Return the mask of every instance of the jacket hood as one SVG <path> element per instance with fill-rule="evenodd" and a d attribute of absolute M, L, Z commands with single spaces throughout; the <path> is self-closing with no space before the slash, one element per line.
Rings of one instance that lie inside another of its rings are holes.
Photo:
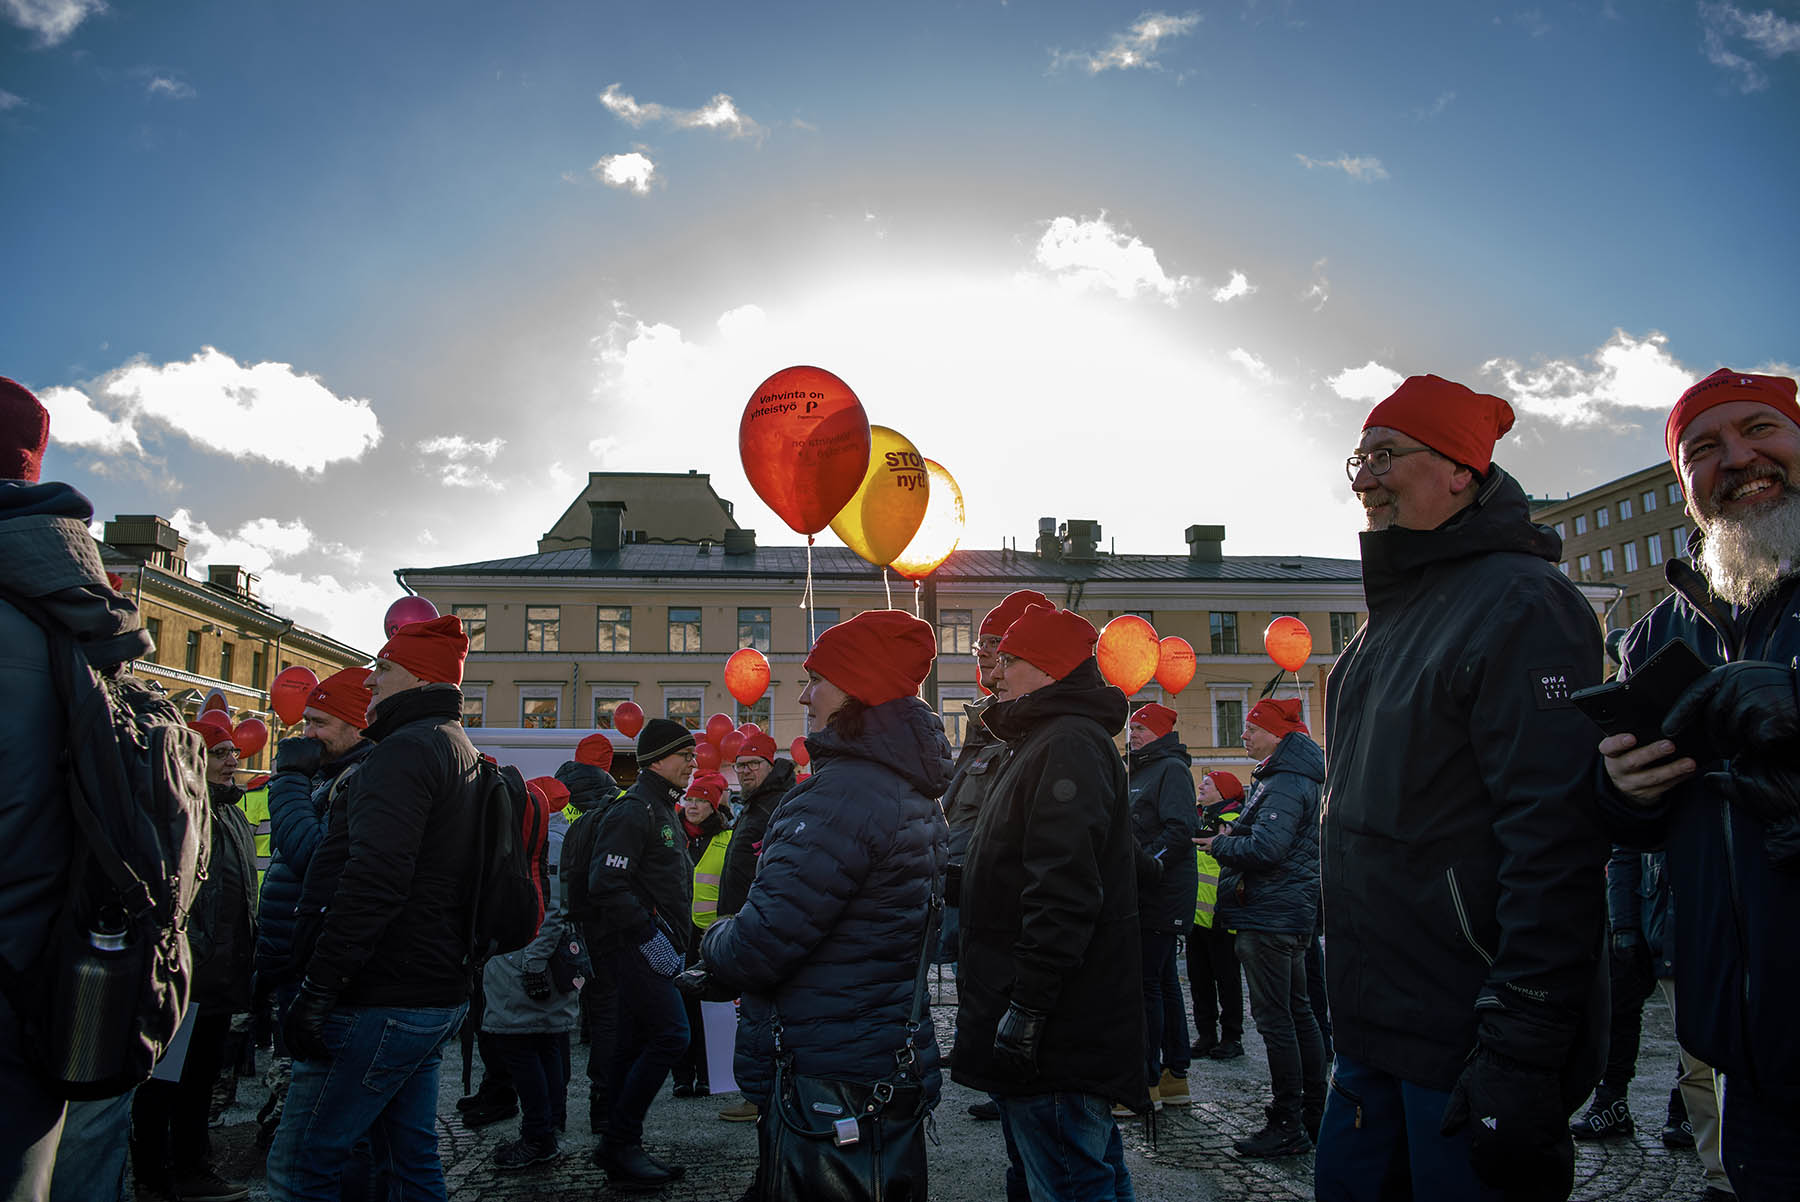
<path fill-rule="evenodd" d="M 1105 681 L 1095 660 L 1090 657 L 1062 679 L 1019 698 L 995 703 L 983 716 L 984 723 L 1002 740 L 1013 742 L 1044 722 L 1060 716 L 1081 716 L 1097 721 L 1114 738 L 1126 727 L 1130 704 L 1121 690 Z"/>
<path fill-rule="evenodd" d="M 78 639 L 93 664 L 102 668 L 147 656 L 154 645 L 141 626 L 136 606 L 109 588 L 97 548 L 87 524 L 92 517 L 92 506 L 82 494 L 66 484 L 0 481 L 0 587 L 34 602 Z"/>
<path fill-rule="evenodd" d="M 374 719 L 364 732 L 365 739 L 379 742 L 411 722 L 422 720 L 460 720 L 462 709 L 462 695 L 458 686 L 434 682 L 400 692 L 379 702 L 374 711 Z"/>
<path fill-rule="evenodd" d="M 1135 772 L 1154 762 L 1164 759 L 1176 759 L 1185 767 L 1191 767 L 1193 760 L 1186 747 L 1179 740 L 1178 732 L 1172 731 L 1141 748 L 1128 753 L 1129 768 Z"/>
<path fill-rule="evenodd" d="M 212 805 L 223 807 L 235 806 L 245 795 L 245 790 L 235 784 L 220 784 L 208 781 L 209 800 Z"/>
<path fill-rule="evenodd" d="M 571 804 L 583 813 L 597 805 L 609 802 L 619 794 L 618 782 L 610 773 L 594 765 L 571 760 L 563 763 L 555 772 L 554 777 L 569 790 Z"/>
<path fill-rule="evenodd" d="M 342 756 L 337 759 L 323 762 L 320 766 L 320 776 L 334 778 L 363 759 L 373 751 L 375 744 L 366 738 L 362 738 Z"/>
<path fill-rule="evenodd" d="M 1283 736 L 1274 752 L 1251 773 L 1257 780 L 1276 773 L 1292 773 L 1323 784 L 1326 777 L 1324 753 L 1320 745 L 1305 734 L 1295 731 Z"/>
<path fill-rule="evenodd" d="M 789 790 L 793 788 L 797 780 L 797 767 L 791 760 L 779 758 L 773 761 L 770 773 L 759 786 L 740 797 L 740 805 L 744 812 L 766 800 L 771 808 Z"/>
<path fill-rule="evenodd" d="M 1531 521 L 1529 501 L 1520 485 L 1497 464 L 1478 488 L 1475 502 L 1434 530 L 1416 530 L 1393 527 L 1380 531 L 1366 531 L 1359 535 L 1365 596 L 1371 608 L 1393 597 L 1419 572 L 1437 563 L 1500 552 L 1520 553 L 1555 562 L 1561 557 L 1562 541 L 1550 528 Z"/>
<path fill-rule="evenodd" d="M 939 717 L 918 697 L 902 697 L 865 709 L 863 733 L 855 739 L 847 738 L 833 726 L 805 738 L 809 754 L 815 762 L 835 757 L 859 758 L 879 764 L 899 775 L 926 797 L 939 798 L 951 780 L 953 764 L 950 748 Z"/>

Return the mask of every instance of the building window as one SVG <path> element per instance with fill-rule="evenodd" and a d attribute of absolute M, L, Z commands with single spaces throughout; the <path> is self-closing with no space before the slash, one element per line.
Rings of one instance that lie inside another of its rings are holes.
<path fill-rule="evenodd" d="M 937 630 L 939 655 L 966 655 L 972 652 L 974 623 L 972 611 L 964 610 L 940 610 Z"/>
<path fill-rule="evenodd" d="M 1210 641 L 1211 653 L 1215 655 L 1237 654 L 1239 650 L 1238 641 L 1238 615 L 1234 612 L 1212 612 L 1210 616 Z"/>
<path fill-rule="evenodd" d="M 1574 516 L 1574 532 L 1576 536 L 1584 535 L 1587 531 L 1587 519 L 1585 514 L 1579 514 Z"/>
<path fill-rule="evenodd" d="M 976 690 L 972 687 L 950 686 L 940 688 L 939 713 L 948 739 L 953 749 L 960 749 L 967 737 L 968 717 L 964 707 L 976 698 Z"/>
<path fill-rule="evenodd" d="M 219 679 L 230 683 L 233 679 L 233 665 L 235 645 L 228 642 L 222 642 L 220 652 L 220 662 Z"/>
<path fill-rule="evenodd" d="M 451 613 L 463 623 L 464 631 L 469 641 L 469 652 L 485 651 L 485 638 L 487 609 L 486 605 L 452 605 Z"/>
<path fill-rule="evenodd" d="M 814 608 L 811 612 L 812 637 L 814 640 L 828 629 L 838 624 L 840 617 L 840 609 L 835 608 Z"/>
<path fill-rule="evenodd" d="M 1633 541 L 1623 545 L 1625 572 L 1633 572 L 1639 569 L 1637 542 Z"/>
<path fill-rule="evenodd" d="M 1610 509 L 1607 507 L 1601 507 L 1595 511 L 1595 521 L 1597 529 L 1603 529 L 1608 527 L 1610 522 Z"/>
<path fill-rule="evenodd" d="M 1563 561 L 1558 564 L 1558 569 L 1565 577 L 1569 577 L 1569 565 L 1567 561 Z"/>
<path fill-rule="evenodd" d="M 160 663 L 161 655 L 161 630 L 162 624 L 159 618 L 152 617 L 145 620 L 145 628 L 154 645 L 147 658 L 153 664 Z"/>
<path fill-rule="evenodd" d="M 1586 581 L 1591 571 L 1591 556 L 1583 553 L 1578 560 L 1578 567 L 1579 579 Z"/>
<path fill-rule="evenodd" d="M 1640 616 L 1639 597 L 1635 594 L 1629 594 L 1624 597 L 1625 618 L 1627 625 L 1633 624 Z"/>
<path fill-rule="evenodd" d="M 186 638 L 186 648 L 184 666 L 186 671 L 193 673 L 198 671 L 199 661 L 200 635 L 197 631 L 188 631 Z"/>
<path fill-rule="evenodd" d="M 1233 747 L 1241 744 L 1244 715 L 1244 702 L 1240 699 L 1214 699 L 1214 747 Z"/>
<path fill-rule="evenodd" d="M 1357 614 L 1353 612 L 1332 612 L 1329 616 L 1331 641 L 1334 654 L 1343 652 L 1358 629 Z"/>
<path fill-rule="evenodd" d="M 615 714 L 618 707 L 628 701 L 632 700 L 632 692 L 628 689 L 596 689 L 592 693 L 593 728 L 600 730 L 615 729 Z"/>
<path fill-rule="evenodd" d="M 596 610 L 596 645 L 599 652 L 630 652 L 631 608 L 602 606 Z"/>
<path fill-rule="evenodd" d="M 1566 537 L 1565 527 L 1565 523 L 1561 522 L 1556 522 L 1553 527 L 1555 533 L 1560 540 Z"/>
<path fill-rule="evenodd" d="M 526 606 L 526 652 L 554 652 L 559 650 L 560 606 L 531 606 Z"/>
<path fill-rule="evenodd" d="M 1613 550 L 1610 546 L 1600 549 L 1601 573 L 1603 578 L 1613 576 L 1615 563 Z"/>
<path fill-rule="evenodd" d="M 1680 506 L 1682 498 L 1679 483 L 1671 483 L 1667 485 L 1666 492 L 1668 503 L 1673 506 Z"/>
<path fill-rule="evenodd" d="M 1648 561 L 1651 566 L 1660 565 L 1663 560 L 1662 538 L 1660 533 L 1653 533 L 1646 538 L 1647 545 Z"/>
<path fill-rule="evenodd" d="M 680 686 L 664 688 L 665 715 L 668 719 L 679 722 L 690 730 L 699 730 L 702 724 L 703 688 L 695 686 Z"/>
<path fill-rule="evenodd" d="M 1657 497 L 1654 490 L 1642 492 L 1640 500 L 1642 512 L 1647 513 L 1654 511 L 1657 507 Z"/>
<path fill-rule="evenodd" d="M 700 651 L 701 625 L 701 610 L 697 608 L 679 608 L 671 607 L 668 611 L 668 652 L 696 652 Z"/>
<path fill-rule="evenodd" d="M 463 689 L 462 712 L 461 724 L 468 729 L 480 728 L 484 725 L 486 692 L 485 688 L 477 688 L 464 685 Z"/>
<path fill-rule="evenodd" d="M 1633 503 L 1631 499 L 1627 498 L 1623 498 L 1618 503 L 1620 521 L 1625 521 L 1631 519 L 1633 515 Z"/>
<path fill-rule="evenodd" d="M 737 636 L 739 648 L 753 648 L 767 655 L 771 649 L 771 610 L 765 607 L 739 607 L 737 611 Z"/>
<path fill-rule="evenodd" d="M 1681 559 L 1686 557 L 1687 549 L 1687 534 L 1685 526 L 1677 526 L 1671 530 L 1671 544 L 1670 553 L 1673 558 Z"/>
<path fill-rule="evenodd" d="M 747 722 L 754 722 L 766 732 L 771 728 L 771 702 L 767 693 L 753 704 L 746 706 L 739 702 L 736 706 L 736 722 L 740 727 Z"/>
<path fill-rule="evenodd" d="M 264 651 L 254 651 L 252 659 L 252 687 L 261 689 L 266 687 L 265 671 L 266 667 L 266 657 Z"/>
<path fill-rule="evenodd" d="M 520 689 L 521 703 L 521 715 L 520 726 L 527 729 L 555 729 L 559 724 L 559 714 L 561 694 L 560 688 L 549 689 L 525 687 Z"/>

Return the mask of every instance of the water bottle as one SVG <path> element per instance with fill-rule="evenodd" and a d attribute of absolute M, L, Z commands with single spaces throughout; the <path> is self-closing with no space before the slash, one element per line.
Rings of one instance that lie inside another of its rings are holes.
<path fill-rule="evenodd" d="M 52 1034 L 55 1066 L 60 1080 L 70 1083 L 101 1082 L 123 1071 L 134 1031 L 140 983 L 124 913 L 113 910 L 101 912 L 88 934 L 87 945 L 63 967 L 57 990 Z"/>

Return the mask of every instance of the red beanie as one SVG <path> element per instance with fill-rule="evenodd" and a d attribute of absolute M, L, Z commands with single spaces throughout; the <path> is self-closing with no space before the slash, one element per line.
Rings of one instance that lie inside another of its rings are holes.
<path fill-rule="evenodd" d="M 806 670 L 817 673 L 846 694 L 869 706 L 917 694 L 936 657 L 936 640 L 932 625 L 901 610 L 868 610 L 823 632 L 802 665 Z"/>
<path fill-rule="evenodd" d="M 9 378 L 0 377 L 0 479 L 22 480 L 35 483 L 40 479 L 41 460 L 49 438 L 49 415 L 44 407 L 30 391 Z"/>
<path fill-rule="evenodd" d="M 1234 774 L 1218 771 L 1206 773 L 1207 778 L 1213 783 L 1221 798 L 1228 801 L 1242 800 L 1245 790 L 1240 780 Z"/>
<path fill-rule="evenodd" d="M 1054 607 L 1045 594 L 1032 590 L 1018 590 L 1005 597 L 1000 604 L 991 610 L 982 621 L 979 630 L 979 636 L 1004 635 L 1007 629 L 1032 605 Z"/>
<path fill-rule="evenodd" d="M 1026 661 L 1057 680 L 1064 678 L 1082 663 L 1093 656 L 1098 635 L 1091 623 L 1072 611 L 1056 609 L 1048 605 L 1031 605 L 1008 628 L 999 648 L 1000 652 Z"/>
<path fill-rule="evenodd" d="M 758 732 L 746 737 L 738 752 L 737 760 L 747 757 L 762 758 L 772 764 L 776 758 L 777 748 L 774 739 L 767 732 Z"/>
<path fill-rule="evenodd" d="M 576 762 L 597 767 L 604 772 L 609 769 L 614 757 L 614 749 L 609 737 L 602 733 L 596 733 L 585 737 L 577 744 L 574 757 Z"/>
<path fill-rule="evenodd" d="M 701 798 L 717 807 L 727 790 L 728 786 L 723 775 L 715 771 L 702 770 L 695 772 L 687 788 L 685 796 Z"/>
<path fill-rule="evenodd" d="M 452 614 L 425 621 L 410 623 L 401 627 L 390 637 L 377 656 L 400 666 L 424 682 L 461 684 L 463 665 L 469 643 L 460 619 Z"/>
<path fill-rule="evenodd" d="M 1301 721 L 1302 703 L 1298 697 L 1283 700 L 1265 699 L 1258 702 L 1250 711 L 1246 720 L 1266 731 L 1279 737 L 1294 732 L 1309 733 L 1306 725 Z"/>
<path fill-rule="evenodd" d="M 1398 389 L 1370 412 L 1362 428 L 1386 427 L 1411 436 L 1442 455 L 1485 474 L 1491 465 L 1494 444 L 1514 426 L 1514 411 L 1506 401 L 1431 374 L 1407 378 Z"/>
<path fill-rule="evenodd" d="M 206 747 L 209 751 L 223 743 L 232 743 L 232 730 L 228 721 L 205 714 L 187 723 L 189 728 L 202 734 Z"/>
<path fill-rule="evenodd" d="M 565 784 L 553 776 L 542 776 L 533 778 L 527 782 L 528 786 L 537 788 L 545 798 L 549 807 L 554 810 L 559 810 L 567 806 L 570 800 L 570 792 Z"/>
<path fill-rule="evenodd" d="M 339 719 L 360 731 L 368 725 L 367 712 L 372 695 L 367 683 L 368 670 L 360 668 L 342 669 L 319 682 L 308 695 L 304 708 L 315 709 Z"/>
<path fill-rule="evenodd" d="M 1671 411 L 1665 427 L 1665 444 L 1670 461 L 1679 469 L 1679 439 L 1686 426 L 1706 410 L 1720 404 L 1736 401 L 1758 402 L 1767 405 L 1800 426 L 1800 404 L 1796 404 L 1796 382 L 1793 378 L 1735 372 L 1726 368 L 1721 368 L 1685 391 Z"/>
<path fill-rule="evenodd" d="M 1158 738 L 1168 735 L 1175 727 L 1178 715 L 1173 709 L 1156 703 L 1148 703 L 1130 716 L 1130 723 L 1143 725 Z"/>

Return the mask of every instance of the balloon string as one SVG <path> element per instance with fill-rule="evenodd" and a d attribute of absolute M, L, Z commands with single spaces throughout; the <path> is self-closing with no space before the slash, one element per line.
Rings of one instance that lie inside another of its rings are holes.
<path fill-rule="evenodd" d="M 886 599 L 886 605 L 889 610 L 893 608 L 891 585 L 886 565 L 882 567 L 882 575 Z"/>
<path fill-rule="evenodd" d="M 814 628 L 812 556 L 814 536 L 808 534 L 806 557 L 806 578 L 801 607 L 807 611 L 808 645 L 809 649 L 816 640 Z"/>
<path fill-rule="evenodd" d="M 916 580 L 912 582 L 914 589 L 915 617 L 922 617 L 922 587 L 920 582 Z"/>

